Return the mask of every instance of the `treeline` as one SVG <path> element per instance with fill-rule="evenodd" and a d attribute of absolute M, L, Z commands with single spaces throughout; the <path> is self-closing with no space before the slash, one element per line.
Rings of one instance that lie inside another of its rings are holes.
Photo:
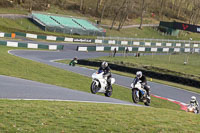
<path fill-rule="evenodd" d="M 88 14 L 92 16 L 98 17 L 100 22 L 104 18 L 108 18 L 112 20 L 112 23 L 110 27 L 111 30 L 116 22 L 118 25 L 118 30 L 122 29 L 121 28 L 127 20 L 135 18 L 140 18 L 140 28 L 142 28 L 143 18 L 148 17 L 155 15 L 155 19 L 162 20 L 166 18 L 175 19 L 190 23 L 191 24 L 198 24 L 200 19 L 200 0 L 0 0 L 0 7 L 13 7 L 19 5 L 23 8 L 30 10 L 36 10 L 43 11 L 47 10 L 51 6 L 57 6 L 64 10 L 73 10 L 78 11 L 84 14 Z"/>

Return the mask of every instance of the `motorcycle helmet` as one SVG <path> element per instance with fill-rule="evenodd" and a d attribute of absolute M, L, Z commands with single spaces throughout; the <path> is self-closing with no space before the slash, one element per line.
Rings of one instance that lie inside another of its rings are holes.
<path fill-rule="evenodd" d="M 191 99 L 191 101 L 196 101 L 196 97 L 194 96 L 192 96 Z"/>
<path fill-rule="evenodd" d="M 136 74 L 137 77 L 140 78 L 142 77 L 142 72 L 141 71 L 137 71 Z"/>
<path fill-rule="evenodd" d="M 108 68 L 108 63 L 104 61 L 105 62 L 102 62 L 101 66 L 104 70 L 107 66 Z"/>

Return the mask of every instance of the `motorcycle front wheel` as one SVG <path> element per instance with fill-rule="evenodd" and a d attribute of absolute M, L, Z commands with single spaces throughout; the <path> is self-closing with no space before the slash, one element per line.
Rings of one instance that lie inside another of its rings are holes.
<path fill-rule="evenodd" d="M 132 99 L 134 103 L 138 103 L 139 101 L 139 97 L 137 96 L 138 90 L 134 89 L 132 89 Z"/>
<path fill-rule="evenodd" d="M 147 106 L 150 106 L 150 99 L 147 99 L 145 103 L 143 103 Z"/>
<path fill-rule="evenodd" d="M 91 84 L 91 88 L 90 86 L 91 92 L 92 94 L 96 94 L 97 93 L 99 89 L 98 86 L 97 86 L 95 81 L 94 80 Z"/>
<path fill-rule="evenodd" d="M 113 90 L 111 85 L 110 88 L 108 88 L 105 94 L 106 97 L 110 97 L 112 94 L 112 92 Z"/>

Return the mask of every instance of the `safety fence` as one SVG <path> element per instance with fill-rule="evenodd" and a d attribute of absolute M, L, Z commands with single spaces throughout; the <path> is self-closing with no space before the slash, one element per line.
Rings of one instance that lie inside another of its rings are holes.
<path fill-rule="evenodd" d="M 109 47 L 105 46 L 78 46 L 77 49 L 77 51 L 80 51 L 84 52 L 93 51 L 101 52 L 106 51 L 115 51 L 113 50 L 119 51 L 136 52 L 167 52 L 165 53 L 170 52 L 168 53 L 177 52 L 186 52 L 191 53 L 189 52 L 196 53 L 200 53 L 200 48 L 175 48 L 163 47 L 157 48 L 159 47 L 128 47 L 120 46 L 122 47 L 116 46 L 107 46 Z"/>
<path fill-rule="evenodd" d="M 200 44 L 192 42 L 184 43 L 174 43 L 170 42 L 166 43 L 156 42 L 143 42 L 135 41 L 117 40 L 113 40 L 95 39 L 91 39 L 75 38 L 65 37 L 49 36 L 41 35 L 26 33 L 15 32 L 16 35 L 25 37 L 29 38 L 38 39 L 48 40 L 55 41 L 74 42 L 89 43 L 101 44 L 118 45 L 122 45 L 127 46 L 125 45 L 132 46 L 143 46 L 160 47 L 189 47 L 200 48 Z"/>
<path fill-rule="evenodd" d="M 120 46 L 118 45 L 125 46 L 129 46 L 146 47 L 160 47 L 177 48 L 200 48 L 200 43 L 192 41 L 190 42 L 156 42 L 152 41 L 152 43 L 149 39 L 149 42 L 136 41 L 132 40 L 133 41 L 119 40 L 113 40 L 95 39 L 91 39 L 77 38 L 65 37 L 61 37 L 46 35 L 41 35 L 26 33 L 16 32 L 14 33 L 18 36 L 22 36 L 27 38 L 36 39 L 40 39 L 52 41 L 59 41 L 70 42 L 87 43 L 92 43 L 98 45 L 108 44 L 109 45 L 113 45 Z M 12 36 L 8 33 L 0 33 L 0 37 L 7 36 Z"/>
<path fill-rule="evenodd" d="M 2 45 L 10 47 L 19 47 L 28 48 L 37 49 L 41 49 L 56 50 L 62 50 L 64 46 L 62 45 L 48 45 L 42 44 L 30 43 L 26 43 L 11 41 L 0 41 L 0 45 Z"/>

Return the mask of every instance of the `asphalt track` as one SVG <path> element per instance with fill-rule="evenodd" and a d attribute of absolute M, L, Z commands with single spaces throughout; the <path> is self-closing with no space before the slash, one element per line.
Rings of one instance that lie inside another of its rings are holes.
<path fill-rule="evenodd" d="M 0 87 L 0 98 L 23 99 L 47 99 L 64 100 L 85 101 L 100 102 L 104 102 L 124 104 L 128 104 L 135 105 L 131 103 L 111 98 L 107 98 L 103 96 L 94 95 L 89 93 L 75 91 L 65 88 L 54 86 L 43 84 L 32 81 L 23 80 L 21 79 L 8 77 L 4 76 L 0 76 L 0 84 L 5 86 Z M 69 66 L 65 64 L 53 62 L 56 60 L 65 59 L 71 59 L 75 57 L 80 58 L 78 59 L 93 58 L 103 56 L 107 56 L 109 53 L 93 52 L 79 52 L 75 51 L 78 44 L 68 44 L 64 43 L 64 50 L 60 51 L 47 51 L 25 50 L 15 50 L 9 51 L 10 54 L 31 60 L 50 65 L 59 68 L 77 73 L 90 77 L 95 70 L 79 67 L 78 66 L 74 67 Z M 181 89 L 152 82 L 147 82 L 151 87 L 151 94 L 178 101 L 182 103 L 188 103 L 191 96 L 195 95 L 200 103 L 200 96 L 199 94 L 187 91 Z M 113 74 L 113 76 L 116 80 L 116 84 L 130 88 L 130 85 L 133 79 L 128 77 Z M 70 92 L 67 91 L 70 90 Z M 58 43 L 53 43 L 56 44 Z"/>

